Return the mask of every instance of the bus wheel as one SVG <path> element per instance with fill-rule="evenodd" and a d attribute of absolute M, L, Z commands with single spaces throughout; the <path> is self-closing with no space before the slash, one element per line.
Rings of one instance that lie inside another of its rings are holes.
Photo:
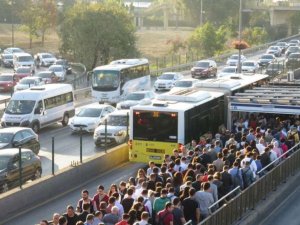
<path fill-rule="evenodd" d="M 67 126 L 69 121 L 69 115 L 68 114 L 64 114 L 63 118 L 62 123 L 63 126 Z"/>
<path fill-rule="evenodd" d="M 39 124 L 36 122 L 35 121 L 32 125 L 32 130 L 36 133 L 40 132 L 39 131 Z"/>

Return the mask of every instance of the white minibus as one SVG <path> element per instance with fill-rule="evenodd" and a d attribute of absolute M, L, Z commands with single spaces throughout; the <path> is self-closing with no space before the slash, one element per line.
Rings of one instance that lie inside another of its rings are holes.
<path fill-rule="evenodd" d="M 1 120 L 1 126 L 4 127 L 14 126 L 31 127 L 37 133 L 40 129 L 56 122 L 61 122 L 63 126 L 68 126 L 69 118 L 74 116 L 75 112 L 74 100 L 73 93 L 73 87 L 69 84 L 47 84 L 14 93 L 10 100 L 8 105 L 5 110 L 3 116 Z"/>

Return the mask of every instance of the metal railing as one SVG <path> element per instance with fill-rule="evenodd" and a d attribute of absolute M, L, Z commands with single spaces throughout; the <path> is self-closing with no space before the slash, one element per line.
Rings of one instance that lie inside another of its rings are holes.
<path fill-rule="evenodd" d="M 244 214 L 250 210 L 252 210 L 258 205 L 261 200 L 265 200 L 270 192 L 275 191 L 280 184 L 285 183 L 288 178 L 293 175 L 299 170 L 300 166 L 300 151 L 298 151 L 300 148 L 300 142 L 280 157 L 268 165 L 258 172 L 261 176 L 253 183 L 247 188 L 239 193 L 213 213 L 199 224 L 204 225 L 216 225 L 214 224 L 230 225 L 237 221 L 241 219 Z M 272 169 L 269 172 L 268 169 Z"/>

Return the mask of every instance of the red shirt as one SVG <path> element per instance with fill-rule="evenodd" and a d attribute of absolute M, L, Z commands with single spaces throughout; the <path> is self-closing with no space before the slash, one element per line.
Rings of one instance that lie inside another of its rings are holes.
<path fill-rule="evenodd" d="M 126 222 L 128 221 L 123 220 L 119 222 L 114 225 L 130 225 Z"/>
<path fill-rule="evenodd" d="M 174 218 L 173 219 L 173 214 L 167 210 L 166 209 L 161 211 L 158 213 L 158 218 L 163 218 L 163 224 L 166 225 L 170 225 L 170 222 L 172 222 Z"/>

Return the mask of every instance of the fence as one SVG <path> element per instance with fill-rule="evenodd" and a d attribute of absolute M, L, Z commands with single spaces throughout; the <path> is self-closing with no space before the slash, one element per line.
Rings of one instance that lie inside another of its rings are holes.
<path fill-rule="evenodd" d="M 275 191 L 280 184 L 285 183 L 288 178 L 293 175 L 299 170 L 300 166 L 300 151 L 298 151 L 300 148 L 300 142 L 298 144 L 285 153 L 283 155 L 260 171 L 257 173 L 262 176 L 255 182 L 246 189 L 242 191 L 235 196 L 207 218 L 200 223 L 202 225 L 216 225 L 214 224 L 230 225 L 242 218 L 242 217 L 247 211 L 252 210 L 259 204 L 260 200 L 265 200 L 271 191 Z M 225 199 L 220 199 L 216 204 Z M 271 168 L 278 163 L 280 163 L 272 169 Z M 238 191 L 235 188 L 234 192 Z M 228 194 L 232 195 L 232 192 Z M 267 173 L 264 175 L 265 171 Z M 212 208 L 213 206 L 209 207 Z"/>
<path fill-rule="evenodd" d="M 194 65 L 196 61 L 203 59 L 204 58 L 199 58 L 199 56 L 192 52 L 190 52 L 183 55 L 172 55 L 154 59 L 149 61 L 152 66 L 151 69 L 151 75 L 153 76 L 157 76 L 164 72 L 173 71 L 183 71 L 190 70 L 193 65 Z M 267 43 L 250 48 L 243 50 L 242 53 L 247 56 L 250 56 L 259 51 L 264 50 L 269 47 L 269 46 L 274 45 L 278 42 L 284 42 L 292 39 L 299 38 L 300 36 L 299 34 L 288 37 L 273 42 Z M 227 58 L 233 54 L 233 50 L 232 52 L 209 58 L 215 61 L 220 65 L 224 65 Z"/>

